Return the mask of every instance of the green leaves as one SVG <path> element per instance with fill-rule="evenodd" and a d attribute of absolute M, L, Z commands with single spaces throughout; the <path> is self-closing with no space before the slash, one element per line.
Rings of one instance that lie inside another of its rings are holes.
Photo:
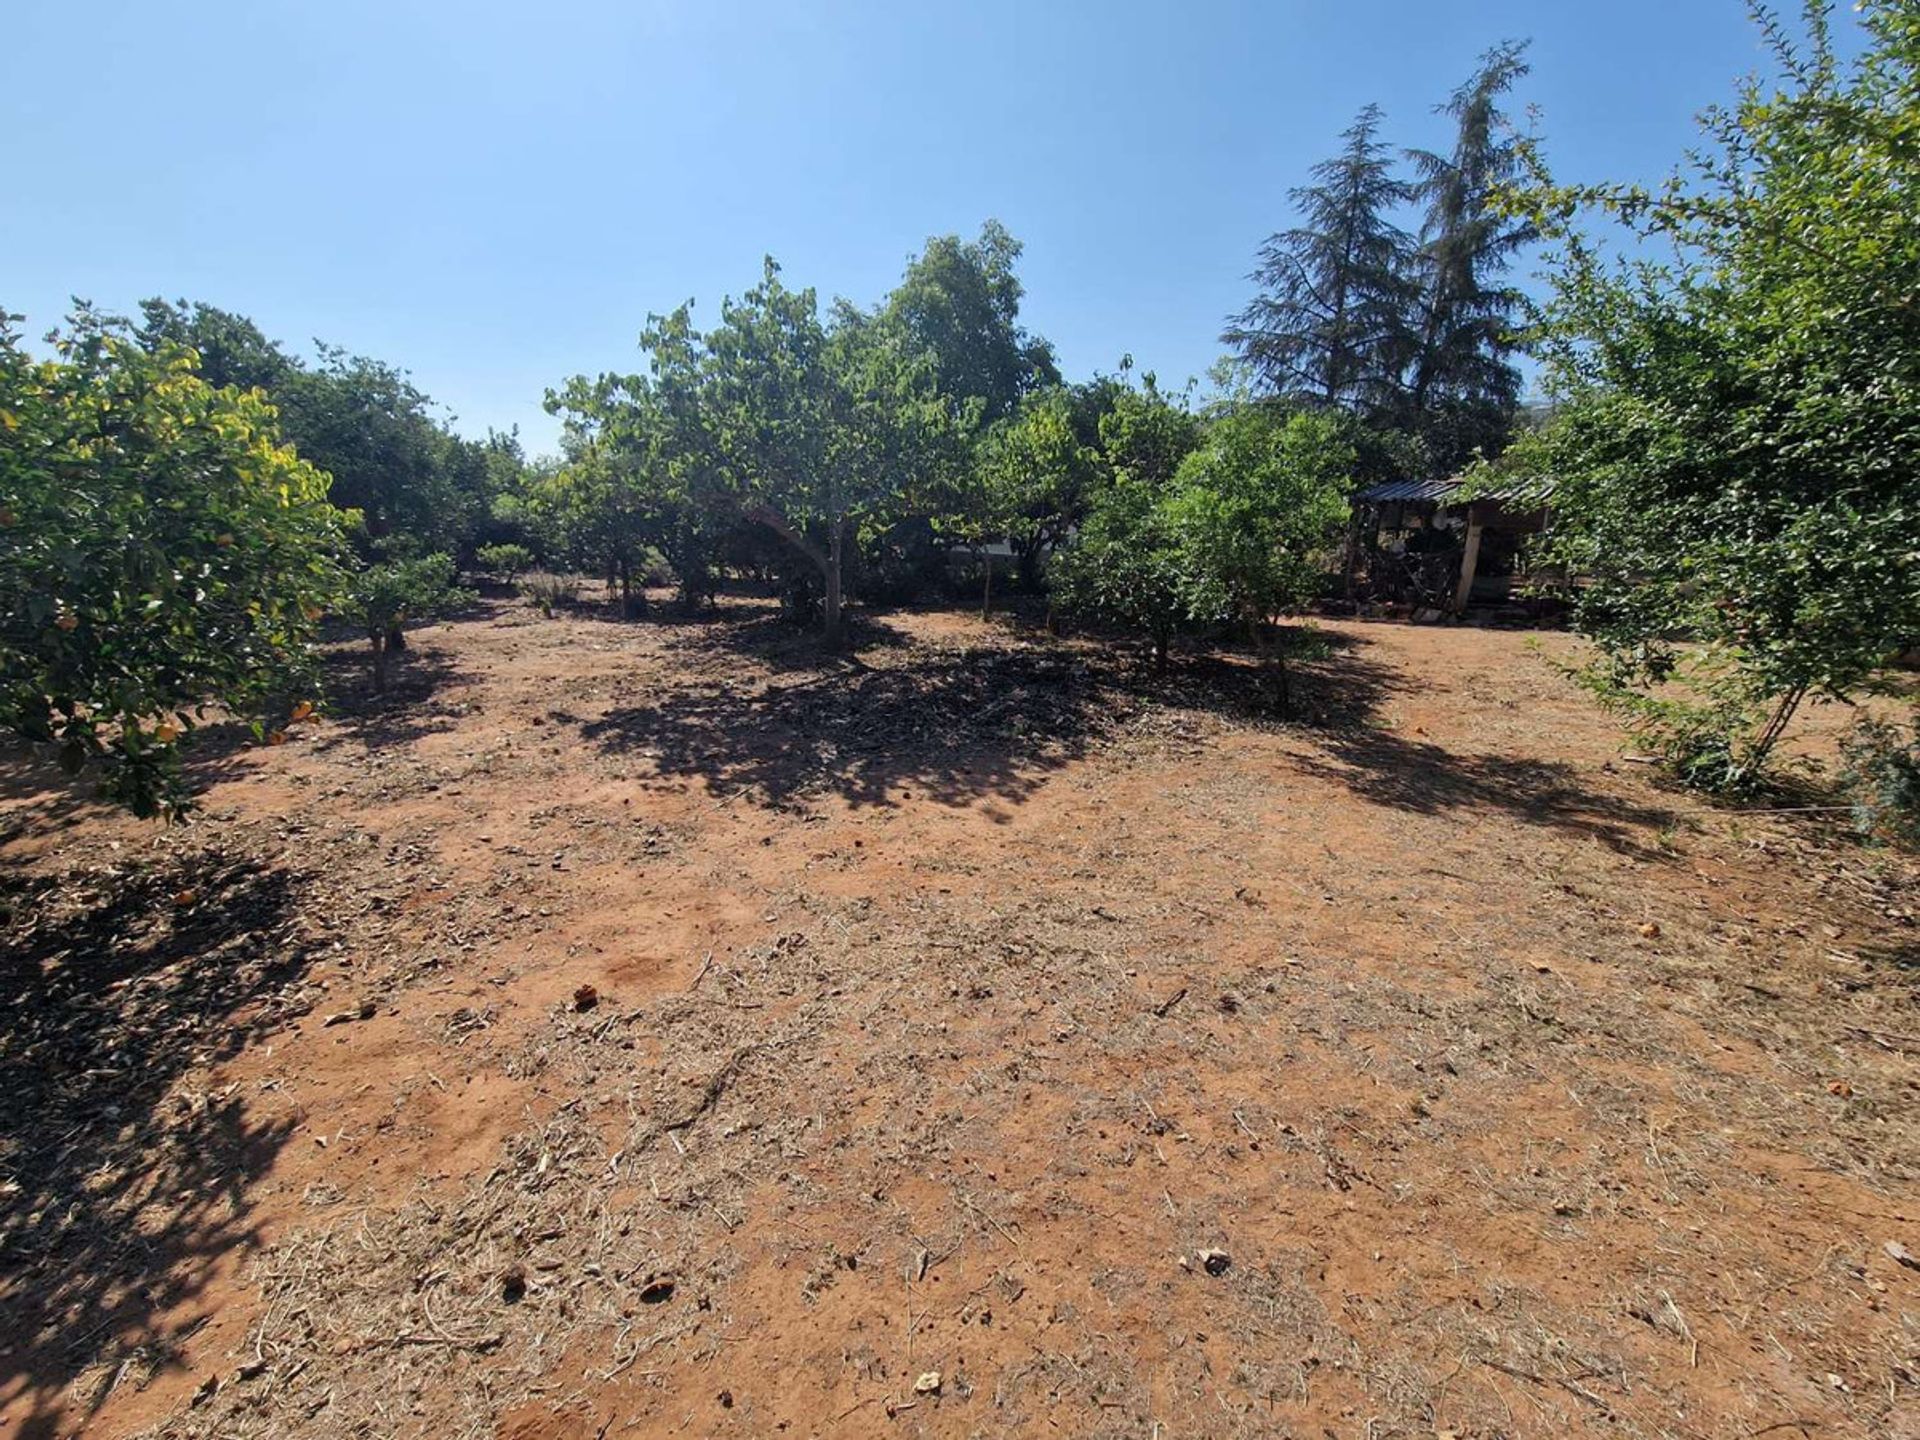
<path fill-rule="evenodd" d="M 476 561 L 480 566 L 502 576 L 510 585 L 519 574 L 532 566 L 536 557 L 528 547 L 515 543 L 499 543 L 480 547 L 476 552 Z"/>
<path fill-rule="evenodd" d="M 455 562 L 445 554 L 437 553 L 413 558 L 376 562 L 353 575 L 346 603 L 351 617 L 371 635 L 379 638 L 408 621 L 433 617 L 466 596 L 455 586 Z"/>
<path fill-rule="evenodd" d="M 1287 412 L 1261 405 L 1234 405 L 1203 423 L 1150 388 L 1145 392 L 1123 392 L 1100 424 L 1112 481 L 1094 491 L 1086 520 L 1053 569 L 1058 596 L 1068 609 L 1148 632 L 1161 659 L 1173 634 L 1189 625 L 1235 624 L 1252 629 L 1300 608 L 1316 594 L 1325 573 L 1324 559 L 1348 513 L 1345 498 L 1354 458 L 1337 419 L 1323 412 Z"/>
<path fill-rule="evenodd" d="M 192 354 L 164 343 L 151 353 L 133 342 L 125 328 L 82 307 L 57 342 L 58 359 L 37 362 L 20 349 L 11 326 L 0 326 L 0 407 L 13 421 L 0 429 L 0 724 L 30 739 L 59 746 L 62 764 L 74 772 L 99 764 L 105 791 L 143 815 L 171 813 L 185 804 L 177 750 L 204 705 L 215 702 L 251 718 L 279 717 L 316 688 L 309 647 L 316 624 L 339 590 L 340 517 L 326 499 L 327 479 L 281 443 L 274 412 L 259 393 L 214 389 L 197 375 Z"/>
<path fill-rule="evenodd" d="M 1051 538 L 1080 510 L 1083 496 L 1094 479 L 1097 455 L 1083 444 L 1074 424 L 1073 397 L 1063 386 L 1026 395 L 1014 413 L 995 423 L 983 434 L 963 490 L 946 527 L 968 543 L 981 544 L 1011 536 L 1024 541 L 1043 535 Z"/>
<path fill-rule="evenodd" d="M 262 392 L 277 409 L 283 434 L 307 461 L 330 477 L 330 499 L 341 509 L 359 511 L 369 541 L 405 535 L 421 549 L 466 550 L 486 520 L 492 495 L 516 478 L 522 460 L 512 436 L 493 436 L 483 443 L 460 438 L 435 417 L 432 403 L 398 367 L 323 344 L 311 366 L 281 349 L 246 318 L 205 303 L 145 301 L 137 340 L 150 353 L 197 358 L 199 375 L 213 387 Z"/>
<path fill-rule="evenodd" d="M 1335 419 L 1323 413 L 1301 412 L 1286 417 L 1263 407 L 1239 407 L 1214 419 L 1201 446 L 1182 463 L 1166 506 L 1167 522 L 1182 558 L 1183 588 L 1190 616 L 1196 620 L 1233 621 L 1253 626 L 1302 607 L 1317 591 L 1325 570 L 1324 559 L 1348 513 L 1344 496 L 1354 457 Z"/>
<path fill-rule="evenodd" d="M 1850 70 L 1828 50 L 1819 7 L 1809 8 L 1809 53 L 1795 54 L 1779 26 L 1761 17 L 1787 72 L 1779 89 L 1748 82 L 1731 106 L 1704 117 L 1708 145 L 1661 190 L 1553 186 L 1543 173 L 1516 200 L 1562 247 L 1549 328 L 1551 376 L 1564 402 L 1552 425 L 1502 462 L 1555 479 L 1556 558 L 1591 583 L 1579 599 L 1579 621 L 1606 651 L 1608 681 L 1631 695 L 1678 675 L 1708 696 L 1704 711 L 1665 715 L 1688 749 L 1706 717 L 1727 729 L 1725 783 L 1749 782 L 1801 694 L 1842 697 L 1874 682 L 1891 654 L 1920 628 L 1920 237 L 1911 200 L 1920 179 L 1920 27 L 1909 5 L 1869 2 L 1864 9 L 1872 46 Z M 1611 260 L 1573 227 L 1582 211 L 1609 215 L 1675 247 L 1671 262 Z M 1639 706 L 1640 716 L 1662 722 L 1661 705 Z"/>
<path fill-rule="evenodd" d="M 1486 52 L 1475 72 L 1439 109 L 1454 122 L 1454 142 L 1446 152 L 1403 151 L 1414 173 L 1403 179 L 1380 136 L 1382 111 L 1370 104 L 1355 118 L 1339 154 L 1313 167 L 1312 183 L 1290 191 L 1298 222 L 1264 242 L 1252 278 L 1260 290 L 1223 333 L 1265 395 L 1291 403 L 1343 410 L 1372 432 L 1365 468 L 1400 475 L 1451 474 L 1477 452 L 1497 453 L 1509 436 L 1521 383 L 1512 358 L 1519 344 L 1517 318 L 1527 313 L 1527 299 L 1501 279 L 1516 255 L 1536 237 L 1531 224 L 1497 208 L 1499 189 L 1520 176 L 1530 143 L 1515 133 L 1501 107 L 1507 92 L 1528 72 L 1524 43 L 1506 42 Z M 1400 231 L 1393 218 L 1404 205 L 1417 202 L 1424 213 L 1418 239 Z"/>
<path fill-rule="evenodd" d="M 871 312 L 841 301 L 823 316 L 814 291 L 790 288 L 770 258 L 757 285 L 721 306 L 719 323 L 704 333 L 694 327 L 690 305 L 650 320 L 641 341 L 651 360 L 647 376 L 577 377 L 548 398 L 549 409 L 567 415 L 568 464 L 544 487 L 546 503 L 579 547 L 617 562 L 643 543 L 658 547 L 689 587 L 699 585 L 729 527 L 748 522 L 779 538 L 793 567 L 824 586 L 826 628 L 835 628 L 842 552 L 859 533 L 875 534 L 906 513 L 927 514 L 948 503 L 964 475 L 977 426 L 997 402 L 991 394 L 943 390 L 943 383 L 1022 387 L 1038 363 L 1018 358 L 1025 341 L 1011 322 L 1019 291 L 1009 268 L 1018 246 L 996 231 L 975 248 L 935 242 L 890 302 Z M 985 340 L 970 328 L 976 320 L 995 329 Z"/>

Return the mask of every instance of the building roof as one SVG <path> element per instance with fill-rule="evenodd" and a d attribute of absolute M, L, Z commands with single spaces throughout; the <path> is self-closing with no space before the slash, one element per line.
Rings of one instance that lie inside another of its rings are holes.
<path fill-rule="evenodd" d="M 1465 488 L 1464 476 L 1418 480 L 1391 480 L 1368 487 L 1354 495 L 1357 501 L 1369 503 L 1398 502 L 1432 502 L 1442 505 L 1457 503 L 1462 497 L 1456 494 Z M 1544 476 L 1513 477 L 1502 484 L 1484 485 L 1471 498 L 1535 506 L 1543 505 L 1551 498 L 1554 488 L 1553 478 Z"/>
<path fill-rule="evenodd" d="M 1414 501 L 1443 501 L 1461 483 L 1453 477 L 1419 480 L 1393 480 L 1380 483 L 1359 492 L 1355 498 L 1367 502 Z"/>

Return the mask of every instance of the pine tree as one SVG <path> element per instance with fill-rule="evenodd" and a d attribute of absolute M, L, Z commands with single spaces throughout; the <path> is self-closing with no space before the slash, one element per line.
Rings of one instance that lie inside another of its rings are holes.
<path fill-rule="evenodd" d="M 1494 202 L 1501 187 L 1524 179 L 1521 143 L 1500 107 L 1501 97 L 1529 71 L 1524 42 L 1505 42 L 1483 55 L 1479 70 L 1437 110 L 1455 121 L 1456 137 L 1451 153 L 1408 152 L 1419 176 L 1413 192 L 1427 212 L 1420 238 L 1420 298 L 1415 319 L 1416 342 L 1404 397 L 1407 423 L 1425 437 L 1435 461 L 1445 469 L 1465 462 L 1477 448 L 1493 454 L 1506 442 L 1518 397 L 1521 377 L 1512 363 L 1515 319 L 1524 309 L 1524 296 L 1498 281 L 1518 251 L 1536 236 L 1531 225 L 1499 214 Z"/>
<path fill-rule="evenodd" d="M 1289 192 L 1302 223 L 1267 239 L 1252 277 L 1262 290 L 1231 322 L 1221 338 L 1249 363 L 1261 388 L 1279 396 L 1370 415 L 1390 405 L 1407 351 L 1406 318 L 1418 300 L 1410 278 L 1411 239 L 1391 221 L 1392 211 L 1412 198 L 1410 188 L 1392 174 L 1387 149 L 1378 138 L 1381 109 L 1369 104 L 1345 132 L 1342 152 L 1312 168 L 1313 183 Z"/>

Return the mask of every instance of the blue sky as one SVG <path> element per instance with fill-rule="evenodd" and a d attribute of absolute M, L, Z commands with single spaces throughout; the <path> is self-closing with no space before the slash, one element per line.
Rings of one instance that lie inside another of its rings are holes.
<path fill-rule="evenodd" d="M 517 424 L 535 450 L 556 434 L 539 405 L 544 388 L 572 372 L 638 368 L 634 340 L 646 314 L 694 296 L 708 318 L 774 253 L 792 281 L 869 303 L 885 292 L 926 237 L 1000 218 L 1025 244 L 1026 323 L 1054 341 L 1070 378 L 1113 367 L 1124 352 L 1176 384 L 1212 364 L 1222 317 L 1244 302 L 1254 247 L 1289 218 L 1285 196 L 1367 100 L 1382 103 L 1395 144 L 1444 145 L 1432 108 L 1497 39 L 1532 36 L 1534 72 L 1516 99 L 1538 105 L 1557 171 L 1566 178 L 1657 179 L 1692 139 L 1692 116 L 1766 58 L 1738 0 L 1614 0 L 1610 3 L 1267 0 L 1263 3 L 1034 0 L 965 4 L 886 0 L 724 4 L 713 0 L 557 0 L 523 3 L 334 0 L 217 6 L 20 0 L 0 49 L 0 126 L 13 139 L 0 198 L 0 302 L 40 333 L 79 295 L 126 312 L 149 293 L 207 300 L 252 315 L 271 336 L 304 350 L 314 336 L 401 364 L 472 433 Z"/>

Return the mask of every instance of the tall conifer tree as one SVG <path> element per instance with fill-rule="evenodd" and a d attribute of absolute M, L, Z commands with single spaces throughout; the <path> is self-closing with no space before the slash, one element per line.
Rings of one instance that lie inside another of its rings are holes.
<path fill-rule="evenodd" d="M 1250 364 L 1262 390 L 1296 400 L 1371 415 L 1390 406 L 1408 350 L 1406 321 L 1417 300 L 1410 273 L 1411 239 L 1392 222 L 1392 211 L 1411 200 L 1411 189 L 1392 173 L 1386 146 L 1377 138 L 1382 115 L 1377 105 L 1368 105 L 1345 132 L 1342 152 L 1312 168 L 1313 183 L 1289 192 L 1302 223 L 1267 239 L 1252 277 L 1261 287 L 1258 296 L 1231 321 L 1222 338 Z"/>

